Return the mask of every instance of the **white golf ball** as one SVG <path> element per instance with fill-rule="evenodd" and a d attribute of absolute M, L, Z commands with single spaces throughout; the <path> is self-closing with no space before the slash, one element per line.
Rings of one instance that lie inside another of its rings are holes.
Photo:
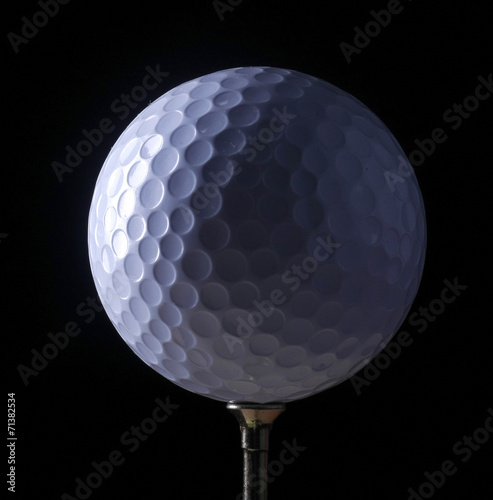
<path fill-rule="evenodd" d="M 89 256 L 96 287 L 109 318 L 130 348 L 152 368 L 180 387 L 217 400 L 261 403 L 295 401 L 339 384 L 364 366 L 383 349 L 403 321 L 416 294 L 423 269 L 426 237 L 424 208 L 416 178 L 395 138 L 375 114 L 351 95 L 319 79 L 296 71 L 267 67 L 245 67 L 219 71 L 188 82 L 168 92 L 144 109 L 120 136 L 104 164 L 96 185 L 89 216 Z"/>

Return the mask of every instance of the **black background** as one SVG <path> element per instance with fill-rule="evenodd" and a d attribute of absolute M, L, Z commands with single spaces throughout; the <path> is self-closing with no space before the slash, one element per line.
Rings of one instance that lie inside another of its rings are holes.
<path fill-rule="evenodd" d="M 386 2 L 291 2 L 245 0 L 219 16 L 211 2 L 137 2 L 78 0 L 59 7 L 59 12 L 15 53 L 7 33 L 21 34 L 24 16 L 30 20 L 41 8 L 35 1 L 10 2 L 4 21 L 7 85 L 2 94 L 3 121 L 2 210 L 0 257 L 2 268 L 2 332 L 7 341 L 5 369 L 8 392 L 16 392 L 16 493 L 19 498 L 61 498 L 65 492 L 75 497 L 76 478 L 86 479 L 95 462 L 105 461 L 113 450 L 121 451 L 125 460 L 91 495 L 90 499 L 145 498 L 235 498 L 241 489 L 241 453 L 237 423 L 221 403 L 195 395 L 173 385 L 141 362 L 120 338 L 103 311 L 92 316 L 77 314 L 77 306 L 96 294 L 89 268 L 86 239 L 87 217 L 95 181 L 109 149 L 133 118 L 151 101 L 182 82 L 226 67 L 266 65 L 295 69 L 325 79 L 358 97 L 388 125 L 408 155 L 416 148 L 414 140 L 429 138 L 434 128 L 443 127 L 448 137 L 416 170 L 427 209 L 428 251 L 423 280 L 411 313 L 439 298 L 446 278 L 469 287 L 421 332 L 406 321 L 402 327 L 415 340 L 358 395 L 351 381 L 310 398 L 290 404 L 273 428 L 270 459 L 278 458 L 285 440 L 307 448 L 270 485 L 270 498 L 404 499 L 425 480 L 424 472 L 438 470 L 446 460 L 453 460 L 458 469 L 433 495 L 433 499 L 492 498 L 492 438 L 463 463 L 452 447 L 483 425 L 493 404 L 491 364 L 491 218 L 491 96 L 455 130 L 443 118 L 444 111 L 474 93 L 479 77 L 492 74 L 491 21 L 485 11 L 486 2 L 431 2 L 402 0 L 403 10 L 348 63 L 340 48 L 341 42 L 353 43 L 355 25 L 362 28 L 372 19 L 370 11 L 386 8 Z M 84 138 L 81 131 L 96 128 L 103 118 L 111 119 L 116 128 L 60 183 L 52 168 L 53 161 L 64 162 L 67 144 L 74 147 Z M 49 342 L 48 333 L 63 330 L 68 321 L 77 321 L 82 333 L 25 384 L 19 374 L 19 364 L 30 368 L 34 349 L 40 350 Z M 112 102 L 142 82 L 148 64 L 170 74 L 122 120 L 111 109 Z M 123 434 L 152 415 L 157 399 L 167 400 L 179 407 L 133 452 L 120 441 Z"/>

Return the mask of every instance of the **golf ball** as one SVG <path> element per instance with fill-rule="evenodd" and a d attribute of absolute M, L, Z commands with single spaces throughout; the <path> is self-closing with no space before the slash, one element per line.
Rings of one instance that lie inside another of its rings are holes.
<path fill-rule="evenodd" d="M 385 347 L 406 316 L 417 291 L 423 269 L 426 237 L 424 207 L 416 178 L 400 146 L 382 121 L 357 99 L 329 83 L 297 71 L 268 67 L 240 67 L 212 73 L 175 87 L 144 109 L 128 126 L 109 153 L 97 181 L 89 215 L 89 257 L 96 288 L 110 320 L 131 349 L 154 370 L 184 389 L 221 401 L 268 403 L 301 399 L 340 383 L 362 368 Z"/>

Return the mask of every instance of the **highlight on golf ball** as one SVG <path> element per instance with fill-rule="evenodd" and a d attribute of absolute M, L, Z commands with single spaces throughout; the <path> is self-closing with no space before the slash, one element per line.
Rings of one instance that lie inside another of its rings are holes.
<path fill-rule="evenodd" d="M 268 67 L 241 67 L 211 73 L 174 88 L 146 107 L 119 137 L 105 161 L 96 184 L 89 215 L 89 257 L 96 288 L 110 320 L 131 349 L 154 370 L 184 389 L 221 401 L 266 403 L 299 400 L 340 383 L 362 368 L 383 349 L 405 319 L 417 291 L 423 270 L 426 241 L 425 213 L 418 183 L 401 147 L 382 121 L 357 99 L 329 83 L 297 71 Z"/>

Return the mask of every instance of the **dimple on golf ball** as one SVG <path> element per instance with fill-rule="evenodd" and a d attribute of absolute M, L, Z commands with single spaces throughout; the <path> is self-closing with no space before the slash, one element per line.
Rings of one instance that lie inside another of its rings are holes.
<path fill-rule="evenodd" d="M 130 124 L 110 151 L 97 181 L 89 216 L 89 257 L 97 291 L 111 321 L 130 348 L 152 368 L 180 387 L 217 400 L 265 403 L 299 400 L 342 382 L 364 366 L 383 349 L 403 321 L 416 294 L 423 269 L 426 237 L 424 208 L 416 178 L 395 138 L 375 114 L 355 98 L 325 81 L 296 71 L 269 67 L 242 67 L 212 73 L 175 87 L 144 109 Z"/>

